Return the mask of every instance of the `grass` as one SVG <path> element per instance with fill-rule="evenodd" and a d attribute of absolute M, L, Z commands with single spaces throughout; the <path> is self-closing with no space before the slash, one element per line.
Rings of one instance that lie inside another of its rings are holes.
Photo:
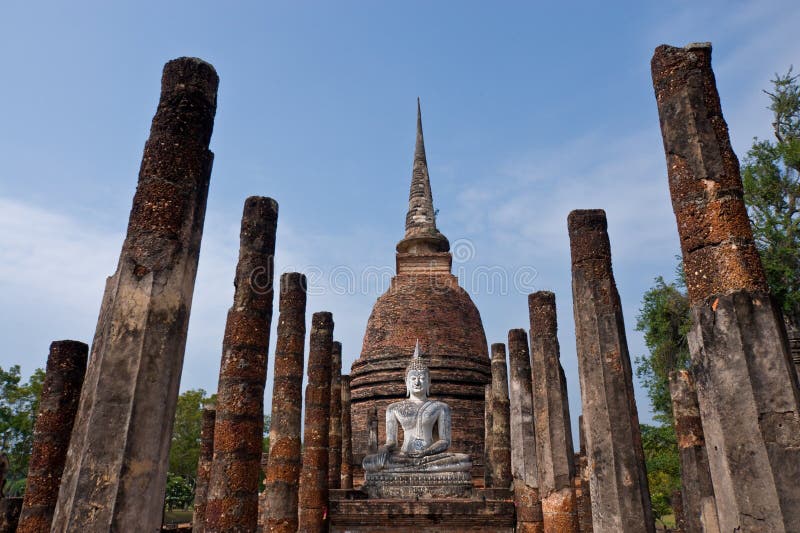
<path fill-rule="evenodd" d="M 187 523 L 192 522 L 193 512 L 191 509 L 174 509 L 170 511 L 166 511 L 164 518 L 164 523 L 166 524 Z"/>

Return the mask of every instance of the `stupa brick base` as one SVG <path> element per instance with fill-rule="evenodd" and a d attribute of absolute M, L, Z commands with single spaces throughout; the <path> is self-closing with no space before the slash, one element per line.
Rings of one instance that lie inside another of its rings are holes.
<path fill-rule="evenodd" d="M 415 472 L 411 473 L 399 472 L 366 472 L 366 481 L 361 490 L 371 498 L 426 499 L 432 499 L 445 497 L 458 498 L 469 498 L 472 494 L 472 480 L 469 472 Z"/>
<path fill-rule="evenodd" d="M 329 524 L 331 533 L 378 533 L 402 531 L 407 532 L 445 533 L 468 532 L 513 533 L 516 520 L 512 491 L 504 489 L 475 489 L 471 498 L 403 499 L 367 499 L 366 493 L 355 490 L 330 490 Z"/>

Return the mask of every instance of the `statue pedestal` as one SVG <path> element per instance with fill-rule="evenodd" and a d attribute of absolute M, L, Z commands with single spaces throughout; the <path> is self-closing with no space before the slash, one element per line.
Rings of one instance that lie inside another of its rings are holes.
<path fill-rule="evenodd" d="M 470 472 L 416 472 L 412 473 L 400 472 L 365 472 L 365 482 L 361 489 L 372 499 L 385 499 L 389 498 L 406 499 L 456 498 L 469 498 L 472 494 L 472 482 Z"/>
<path fill-rule="evenodd" d="M 513 533 L 516 525 L 516 513 L 512 491 L 505 489 L 488 489 L 474 488 L 471 498 L 450 498 L 408 499 L 387 498 L 383 499 L 368 499 L 362 490 L 331 490 L 329 502 L 329 532 L 334 533 L 393 533 L 397 531 L 435 533 Z"/>

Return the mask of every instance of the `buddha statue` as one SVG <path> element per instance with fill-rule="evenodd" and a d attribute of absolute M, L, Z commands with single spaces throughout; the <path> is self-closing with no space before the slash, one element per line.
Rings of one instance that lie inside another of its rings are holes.
<path fill-rule="evenodd" d="M 369 482 L 370 474 L 389 473 L 468 473 L 472 466 L 469 454 L 447 452 L 451 442 L 451 420 L 450 409 L 446 403 L 428 399 L 430 384 L 430 375 L 429 370 L 420 356 L 418 341 L 412 359 L 406 370 L 405 381 L 408 399 L 390 404 L 386 411 L 386 441 L 375 454 L 366 455 L 362 463 Z M 403 444 L 398 448 L 398 424 L 403 430 Z"/>

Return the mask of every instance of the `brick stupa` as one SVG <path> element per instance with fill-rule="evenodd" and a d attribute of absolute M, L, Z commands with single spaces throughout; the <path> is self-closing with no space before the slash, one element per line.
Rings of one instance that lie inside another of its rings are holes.
<path fill-rule="evenodd" d="M 418 103 L 416 143 L 405 236 L 397 245 L 396 273 L 387 292 L 378 298 L 367 324 L 361 355 L 351 366 L 352 436 L 354 462 L 358 467 L 367 451 L 369 426 L 367 419 L 370 408 L 378 408 L 378 443 L 385 442 L 385 409 L 388 404 L 406 398 L 404 374 L 417 340 L 431 372 L 431 398 L 446 402 L 452 411 L 452 442 L 449 450 L 471 454 L 474 478 L 483 477 L 484 433 L 484 386 L 492 380 L 486 337 L 479 312 L 466 291 L 459 286 L 457 278 L 451 272 L 452 258 L 448 239 L 437 229 L 424 144 L 420 111 Z"/>

